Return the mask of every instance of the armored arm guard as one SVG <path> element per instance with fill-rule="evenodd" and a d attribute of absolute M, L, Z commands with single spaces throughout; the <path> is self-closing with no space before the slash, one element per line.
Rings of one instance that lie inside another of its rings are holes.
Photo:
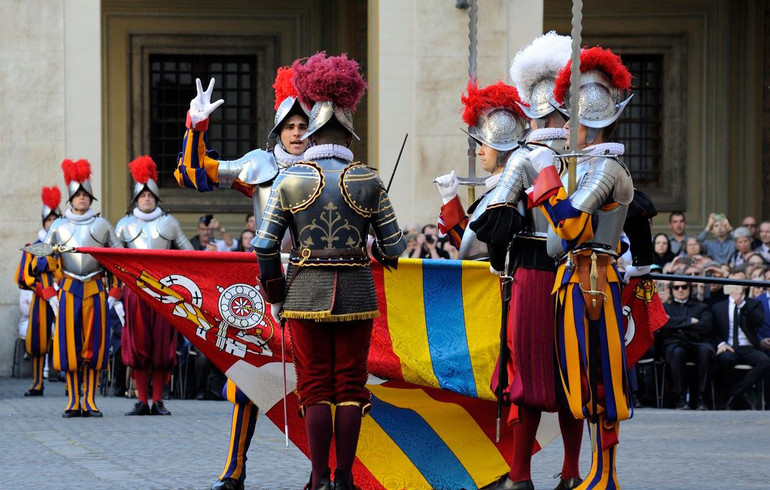
<path fill-rule="evenodd" d="M 258 259 L 260 274 L 259 278 L 266 300 L 270 303 L 280 303 L 285 299 L 286 291 L 285 280 L 281 270 L 280 255 L 280 246 L 282 238 L 288 226 L 287 214 L 290 210 L 284 207 L 281 197 L 281 187 L 289 171 L 279 175 L 272 187 L 268 201 L 265 207 L 262 221 L 254 241 L 254 248 Z"/>
<path fill-rule="evenodd" d="M 590 169 L 581 180 L 576 191 L 569 199 L 575 209 L 588 213 L 592 213 L 598 209 L 610 198 L 619 204 L 626 205 L 632 201 L 634 192 L 632 181 L 628 172 L 621 163 L 613 158 L 601 158 L 596 161 L 588 162 Z"/>
<path fill-rule="evenodd" d="M 406 247 L 406 240 L 399 226 L 393 209 L 387 193 L 379 178 L 376 178 L 380 188 L 378 209 L 374 217 L 373 227 L 377 241 L 373 247 L 380 251 L 382 256 L 387 262 L 396 259 L 402 254 Z M 378 256 L 379 262 L 383 262 Z"/>
<path fill-rule="evenodd" d="M 526 170 L 530 165 L 526 157 L 531 150 L 528 146 L 523 146 L 513 152 L 506 163 L 504 170 L 496 187 L 492 191 L 487 205 L 487 209 L 492 209 L 501 206 L 505 206 L 516 208 L 526 187 L 528 187 L 527 182 L 532 180 L 527 177 Z"/>

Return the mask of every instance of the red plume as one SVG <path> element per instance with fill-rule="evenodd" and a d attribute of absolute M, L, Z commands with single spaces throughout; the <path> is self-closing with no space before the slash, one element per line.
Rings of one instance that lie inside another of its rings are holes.
<path fill-rule="evenodd" d="M 148 154 L 137 158 L 128 164 L 131 175 L 134 180 L 139 183 L 144 184 L 150 179 L 157 181 L 157 165 Z"/>
<path fill-rule="evenodd" d="M 58 187 L 54 186 L 50 187 L 43 187 L 41 192 L 41 196 L 43 204 L 49 208 L 53 210 L 57 209 L 59 207 L 61 200 L 61 193 Z"/>
<path fill-rule="evenodd" d="M 582 50 L 580 58 L 580 69 L 581 73 L 589 71 L 596 70 L 603 72 L 609 79 L 612 86 L 618 89 L 626 91 L 630 91 L 632 77 L 630 73 L 623 63 L 620 57 L 608 49 L 604 49 L 598 46 Z M 563 103 L 567 96 L 570 87 L 571 65 L 571 59 L 565 67 L 561 69 L 555 83 L 554 94 L 555 99 L 559 104 Z"/>
<path fill-rule="evenodd" d="M 65 159 L 61 165 L 63 171 L 65 183 L 67 185 L 73 181 L 80 183 L 90 178 L 91 174 L 91 167 L 89 162 L 83 158 L 76 161 L 73 161 L 69 159 Z"/>
<path fill-rule="evenodd" d="M 274 109 L 277 110 L 279 106 L 287 97 L 292 97 L 296 98 L 298 96 L 297 91 L 292 82 L 292 79 L 294 75 L 294 70 L 290 67 L 279 67 L 276 76 L 273 86 L 275 93 L 275 100 Z"/>
<path fill-rule="evenodd" d="M 495 108 L 506 109 L 515 113 L 526 120 L 526 116 L 516 102 L 522 102 L 515 87 L 507 85 L 501 81 L 484 88 L 479 88 L 476 82 L 469 81 L 466 87 L 467 95 L 461 95 L 461 101 L 465 107 L 462 117 L 463 121 L 470 126 L 476 126 L 480 116 L 484 111 Z"/>
<path fill-rule="evenodd" d="M 300 102 L 308 108 L 316 102 L 332 102 L 336 107 L 354 110 L 365 92 L 367 85 L 359 71 L 359 64 L 354 60 L 348 59 L 346 53 L 339 56 L 326 57 L 326 52 L 319 52 L 309 58 L 295 61 L 292 65 L 294 72 L 293 82 L 299 96 Z"/>

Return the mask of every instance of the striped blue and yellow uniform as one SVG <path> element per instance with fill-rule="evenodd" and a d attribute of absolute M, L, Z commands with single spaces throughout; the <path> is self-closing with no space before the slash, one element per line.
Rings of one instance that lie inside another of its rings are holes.
<path fill-rule="evenodd" d="M 247 454 L 254 432 L 259 412 L 258 408 L 229 378 L 223 389 L 223 397 L 233 404 L 231 427 L 230 442 L 226 464 L 219 480 L 230 478 L 241 481 L 245 480 L 246 474 L 245 465 L 247 458 Z"/>

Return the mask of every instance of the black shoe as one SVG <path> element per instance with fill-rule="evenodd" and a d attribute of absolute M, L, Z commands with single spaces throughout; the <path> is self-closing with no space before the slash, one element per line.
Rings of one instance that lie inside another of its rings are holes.
<path fill-rule="evenodd" d="M 482 488 L 481 490 L 534 490 L 534 486 L 532 480 L 513 482 L 507 474 L 501 476 L 498 480 Z"/>
<path fill-rule="evenodd" d="M 349 481 L 345 481 L 346 479 L 339 476 L 335 469 L 334 488 L 336 490 L 355 490 L 356 488 L 353 482 L 352 473 L 350 476 Z"/>
<path fill-rule="evenodd" d="M 155 402 L 152 407 L 150 411 L 151 415 L 171 415 L 171 412 L 167 409 L 165 407 L 162 401 L 158 400 L 160 401 Z"/>
<path fill-rule="evenodd" d="M 194 399 L 197 400 L 206 400 L 206 397 L 204 393 L 197 393 Z"/>
<path fill-rule="evenodd" d="M 140 401 L 134 404 L 134 408 L 130 411 L 125 413 L 124 415 L 128 416 L 141 415 L 151 415 L 150 407 L 145 403 Z"/>
<path fill-rule="evenodd" d="M 44 392 L 43 389 L 37 390 L 39 389 L 30 389 L 24 393 L 24 396 L 27 397 L 43 396 Z"/>
<path fill-rule="evenodd" d="M 76 409 L 74 410 L 65 410 L 63 414 L 62 415 L 63 418 L 68 418 L 81 417 L 81 411 L 80 409 Z"/>
<path fill-rule="evenodd" d="M 748 408 L 754 410 L 755 408 L 747 393 L 743 393 L 739 395 L 731 395 L 726 404 L 726 410 L 744 410 Z"/>
<path fill-rule="evenodd" d="M 577 488 L 584 480 L 578 477 L 574 477 L 566 480 L 562 479 L 561 478 L 560 482 L 554 490 L 569 490 Z"/>
<path fill-rule="evenodd" d="M 699 411 L 704 411 L 708 410 L 708 408 L 705 403 L 705 402 L 701 400 L 697 403 L 696 410 Z"/>
<path fill-rule="evenodd" d="M 213 484 L 210 488 L 210 490 L 244 490 L 244 482 L 231 478 L 227 478 L 223 480 L 219 480 Z"/>
<path fill-rule="evenodd" d="M 332 490 L 331 476 L 331 471 L 328 467 L 323 473 L 320 478 L 315 487 L 312 487 L 312 471 L 308 484 L 304 488 L 304 490 Z"/>
<path fill-rule="evenodd" d="M 82 412 L 82 416 L 85 417 L 99 418 L 103 417 L 103 415 L 101 411 L 97 410 L 85 410 L 85 408 Z"/>

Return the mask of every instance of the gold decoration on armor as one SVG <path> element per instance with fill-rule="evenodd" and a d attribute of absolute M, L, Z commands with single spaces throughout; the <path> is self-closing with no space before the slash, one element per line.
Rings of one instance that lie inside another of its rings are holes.
<path fill-rule="evenodd" d="M 318 218 L 314 218 L 310 224 L 303 227 L 298 234 L 298 240 L 301 247 L 306 248 L 320 248 L 313 239 L 314 235 L 325 243 L 324 249 L 345 248 L 352 248 L 360 246 L 362 242 L 362 238 L 359 231 L 355 226 L 351 225 L 347 219 L 343 219 L 341 215 L 337 210 L 337 206 L 333 203 L 329 201 L 324 207 L 325 212 Z M 336 243 L 344 239 L 343 232 L 347 232 L 347 240 L 343 243 Z M 320 231 L 321 236 L 317 237 L 316 231 Z"/>

